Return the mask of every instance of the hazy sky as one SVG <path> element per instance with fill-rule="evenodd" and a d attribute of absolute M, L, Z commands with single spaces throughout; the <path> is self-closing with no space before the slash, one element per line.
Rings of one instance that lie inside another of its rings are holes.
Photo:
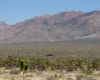
<path fill-rule="evenodd" d="M 27 19 L 30 19 L 36 16 L 39 16 L 47 14 L 52 14 L 52 15 L 56 14 L 60 12 L 71 11 L 79 11 L 79 10 L 84 12 L 88 12 L 96 10 L 100 10 L 100 0 L 0 0 L 0 21 L 3 21 L 10 25 L 20 22 L 21 22 Z"/>

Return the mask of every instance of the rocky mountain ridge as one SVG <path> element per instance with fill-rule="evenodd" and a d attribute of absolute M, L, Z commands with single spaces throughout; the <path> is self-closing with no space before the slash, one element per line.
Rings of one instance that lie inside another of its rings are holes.
<path fill-rule="evenodd" d="M 95 11 L 85 13 L 85 12 L 78 11 L 78 12 L 73 11 L 69 12 L 63 12 L 53 15 L 49 14 L 42 16 L 38 16 L 28 20 L 23 21 L 25 22 L 20 22 L 15 24 L 11 26 L 10 26 L 3 22 L 0 22 L 0 33 L 1 31 L 0 38 L 0 43 L 7 43 L 11 42 L 9 43 L 16 42 L 34 42 L 51 41 L 64 41 L 78 39 L 96 38 L 100 38 L 99 36 L 100 34 L 100 12 L 99 10 L 95 10 Z M 92 37 L 89 36 L 93 35 L 92 36 Z"/>

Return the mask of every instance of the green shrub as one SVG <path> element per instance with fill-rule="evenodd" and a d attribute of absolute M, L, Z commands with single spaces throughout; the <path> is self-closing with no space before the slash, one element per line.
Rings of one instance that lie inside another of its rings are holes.
<path fill-rule="evenodd" d="M 57 77 L 57 74 L 55 74 L 55 77 Z"/>
<path fill-rule="evenodd" d="M 77 78 L 77 80 L 81 80 L 83 76 L 84 75 L 78 75 Z"/>
<path fill-rule="evenodd" d="M 11 80 L 15 80 L 13 77 Z"/>
<path fill-rule="evenodd" d="M 87 75 L 92 75 L 93 74 L 93 70 L 84 70 L 83 73 Z"/>

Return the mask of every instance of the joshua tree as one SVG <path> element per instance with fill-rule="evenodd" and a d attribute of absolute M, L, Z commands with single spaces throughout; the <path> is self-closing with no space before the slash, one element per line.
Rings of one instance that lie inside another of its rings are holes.
<path fill-rule="evenodd" d="M 67 68 L 68 71 L 73 71 L 75 67 L 75 60 L 73 59 L 71 59 L 67 61 L 67 66 L 68 70 Z"/>
<path fill-rule="evenodd" d="M 60 68 L 60 71 L 61 73 L 64 67 L 63 63 L 61 61 L 59 68 Z"/>
<path fill-rule="evenodd" d="M 13 61 L 12 62 L 14 70 L 15 70 L 15 68 L 17 65 L 17 61 L 16 58 L 18 57 L 13 55 Z"/>
<path fill-rule="evenodd" d="M 96 59 L 92 61 L 92 67 L 95 71 L 97 69 L 100 63 L 99 59 Z"/>
<path fill-rule="evenodd" d="M 40 62 L 39 64 L 40 59 L 38 57 L 37 61 L 38 67 L 38 71 L 39 69 Z"/>
<path fill-rule="evenodd" d="M 33 56 L 33 58 L 30 58 L 30 67 L 29 65 L 30 69 L 31 70 L 35 69 L 36 64 L 36 60 Z"/>
<path fill-rule="evenodd" d="M 29 67 L 29 61 L 28 60 L 26 61 L 23 59 L 21 59 L 20 63 L 20 67 L 21 73 L 23 80 L 25 80 L 25 76 Z"/>
<path fill-rule="evenodd" d="M 1 57 L 0 58 L 0 67 L 3 67 L 3 61 Z"/>
<path fill-rule="evenodd" d="M 47 70 L 47 69 L 50 65 L 49 61 L 47 60 L 43 62 L 42 60 L 42 70 L 45 70 L 43 69 Z"/>
<path fill-rule="evenodd" d="M 50 67 L 52 68 L 52 73 L 54 70 L 54 66 Z"/>
<path fill-rule="evenodd" d="M 61 59 L 56 59 L 56 63 L 55 64 L 57 69 L 59 69 L 61 61 L 59 60 Z"/>
<path fill-rule="evenodd" d="M 8 69 L 8 61 L 6 59 L 4 62 L 5 69 Z"/>

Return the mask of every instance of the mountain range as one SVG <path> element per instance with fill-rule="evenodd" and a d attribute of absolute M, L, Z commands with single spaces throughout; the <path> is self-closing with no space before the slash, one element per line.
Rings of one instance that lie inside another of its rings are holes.
<path fill-rule="evenodd" d="M 85 39 L 100 39 L 100 11 L 98 10 L 94 10 L 96 11 L 88 12 L 83 12 L 79 11 L 77 12 L 73 11 L 69 12 L 61 12 L 57 14 L 53 15 L 49 14 L 47 14 L 43 16 L 37 16 L 31 19 L 26 20 L 22 22 L 20 22 L 10 26 L 11 25 L 8 25 L 4 22 L 0 22 L 0 43 L 8 43 L 25 42 L 36 42 L 53 41 L 66 41 L 70 40 Z"/>

